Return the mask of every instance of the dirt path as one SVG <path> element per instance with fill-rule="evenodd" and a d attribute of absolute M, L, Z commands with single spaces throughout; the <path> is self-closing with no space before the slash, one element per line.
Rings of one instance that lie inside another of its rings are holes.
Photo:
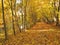
<path fill-rule="evenodd" d="M 37 22 L 36 25 L 35 25 L 29 30 L 39 30 L 50 29 L 54 27 L 54 25 L 45 23 L 43 22 Z"/>

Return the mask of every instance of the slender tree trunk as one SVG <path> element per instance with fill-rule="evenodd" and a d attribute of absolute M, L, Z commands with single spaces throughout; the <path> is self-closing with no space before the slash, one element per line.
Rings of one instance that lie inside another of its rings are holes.
<path fill-rule="evenodd" d="M 59 24 L 59 14 L 56 13 L 56 8 L 57 10 L 56 5 L 56 4 L 55 0 L 54 1 L 54 15 L 56 19 L 56 26 L 60 25 Z M 57 12 L 59 12 L 59 5 L 58 8 Z"/>
<path fill-rule="evenodd" d="M 23 9 L 24 7 L 24 29 L 26 29 L 26 17 L 27 15 L 26 10 L 27 4 L 27 0 L 25 0 L 25 3 L 22 5 L 24 5 Z M 24 1 L 24 0 L 23 0 L 23 1 Z"/>
<path fill-rule="evenodd" d="M 56 19 L 56 26 L 60 25 L 59 24 L 59 14 L 57 14 Z"/>
<path fill-rule="evenodd" d="M 59 14 L 58 15 L 57 13 L 56 20 L 56 26 L 60 25 L 59 24 Z M 57 12 L 58 10 L 58 14 L 59 13 L 60 7 L 60 0 L 59 0 L 59 4 Z"/>
<path fill-rule="evenodd" d="M 24 19 L 23 15 L 24 17 L 23 12 L 23 0 L 22 0 L 22 25 L 24 25 L 24 20 L 23 19 Z M 21 30 L 23 30 L 22 28 Z"/>
<path fill-rule="evenodd" d="M 20 32 L 21 32 L 21 30 L 18 23 L 18 18 L 16 16 L 17 16 L 16 11 L 16 0 L 15 0 L 14 9 L 15 7 L 15 17 L 16 23 L 18 27 Z"/>
<path fill-rule="evenodd" d="M 6 25 L 4 13 L 4 0 L 0 0 L 2 1 L 2 9 L 3 21 L 5 33 L 5 39 L 7 39 L 7 34 Z"/>
<path fill-rule="evenodd" d="M 25 14 L 22 15 L 22 26 L 24 26 L 24 28 L 21 30 L 25 30 L 26 26 L 25 27 L 26 22 L 26 9 L 25 5 L 26 7 L 25 1 L 26 3 L 26 0 L 22 0 L 22 6 L 23 12 L 21 12 Z"/>
<path fill-rule="evenodd" d="M 15 36 L 15 32 L 14 21 L 14 17 L 13 19 L 14 16 L 12 4 L 12 0 L 10 0 L 11 4 L 11 6 L 12 18 L 13 30 Z"/>

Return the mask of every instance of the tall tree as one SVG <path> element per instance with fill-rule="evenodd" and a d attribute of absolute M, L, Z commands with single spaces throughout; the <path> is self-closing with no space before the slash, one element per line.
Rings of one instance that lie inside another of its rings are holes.
<path fill-rule="evenodd" d="M 19 27 L 18 20 L 19 20 L 16 13 L 16 0 L 15 1 L 14 5 L 15 15 L 15 19 L 17 26 L 18 27 L 20 32 L 21 32 L 20 25 Z"/>
<path fill-rule="evenodd" d="M 6 24 L 5 20 L 4 9 L 4 0 L 0 0 L 2 1 L 2 9 L 3 21 L 5 33 L 5 39 L 7 39 L 7 35 Z"/>
<path fill-rule="evenodd" d="M 14 21 L 14 14 L 12 4 L 12 0 L 10 0 L 11 6 L 10 5 L 12 14 L 12 18 L 13 30 L 15 36 L 15 32 Z"/>
<path fill-rule="evenodd" d="M 22 0 L 23 6 L 24 18 L 24 29 L 26 29 L 26 22 L 27 10 L 27 4 L 28 0 Z"/>

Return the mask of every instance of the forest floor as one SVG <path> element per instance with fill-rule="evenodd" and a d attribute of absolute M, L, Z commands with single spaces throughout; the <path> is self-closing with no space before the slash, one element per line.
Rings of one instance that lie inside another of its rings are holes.
<path fill-rule="evenodd" d="M 56 24 L 54 23 L 49 24 L 42 22 L 37 22 L 36 25 L 35 25 L 29 30 L 52 30 L 59 31 L 60 30 L 60 26 L 56 26 Z"/>
<path fill-rule="evenodd" d="M 53 25 L 41 23 L 37 22 L 39 23 L 35 23 L 37 24 L 30 29 L 25 31 L 20 32 L 18 31 L 17 31 L 15 36 L 13 35 L 8 35 L 8 40 L 4 41 L 3 44 L 4 45 L 60 45 L 60 30 L 59 32 L 60 29 L 58 29 L 58 32 L 57 29 L 59 27 L 56 27 Z M 1 43 L 0 45 L 2 45 Z"/>
<path fill-rule="evenodd" d="M 18 33 L 17 32 L 16 36 L 12 35 L 8 36 L 8 40 L 3 44 L 8 45 L 60 45 L 60 32 L 58 31 L 37 31 L 33 30 L 35 31 L 29 31 Z"/>

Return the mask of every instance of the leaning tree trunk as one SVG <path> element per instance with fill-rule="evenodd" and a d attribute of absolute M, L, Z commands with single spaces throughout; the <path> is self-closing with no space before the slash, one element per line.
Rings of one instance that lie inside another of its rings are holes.
<path fill-rule="evenodd" d="M 4 13 L 4 2 L 3 4 L 4 0 L 0 0 L 2 1 L 2 9 L 3 21 L 5 33 L 5 39 L 7 39 L 7 34 L 6 25 Z"/>

